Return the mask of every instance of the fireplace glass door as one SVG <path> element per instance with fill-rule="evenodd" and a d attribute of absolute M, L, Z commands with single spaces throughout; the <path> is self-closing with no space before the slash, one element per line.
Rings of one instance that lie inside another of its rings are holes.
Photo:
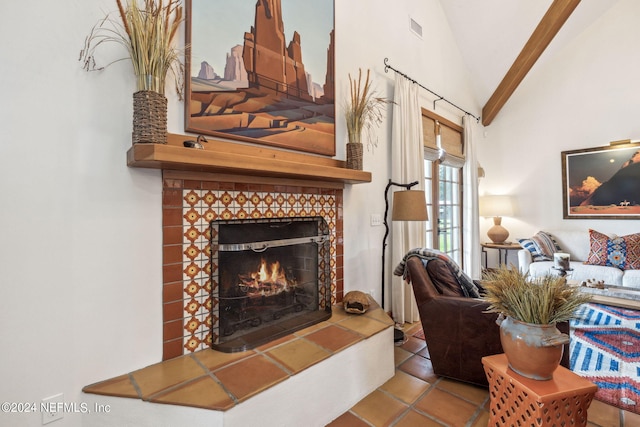
<path fill-rule="evenodd" d="M 213 316 L 218 326 L 214 330 L 212 348 L 226 352 L 244 351 L 329 318 L 331 314 L 330 307 L 329 234 L 327 224 L 322 217 L 302 218 L 215 221 L 211 221 L 212 275 Z"/>

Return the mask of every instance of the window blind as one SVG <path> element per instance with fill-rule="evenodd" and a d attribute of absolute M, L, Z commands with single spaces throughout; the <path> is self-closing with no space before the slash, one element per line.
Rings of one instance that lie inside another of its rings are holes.
<path fill-rule="evenodd" d="M 465 164 L 465 157 L 463 151 L 463 141 L 462 137 L 463 131 L 462 127 L 457 125 L 452 122 L 429 111 L 422 109 L 423 135 L 423 141 L 426 160 L 434 160 L 441 159 L 444 165 L 460 168 Z M 440 146 L 438 146 L 438 133 L 440 136 Z"/>

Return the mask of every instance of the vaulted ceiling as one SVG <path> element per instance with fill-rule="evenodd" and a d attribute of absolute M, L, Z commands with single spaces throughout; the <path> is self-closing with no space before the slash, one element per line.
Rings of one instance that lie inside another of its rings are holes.
<path fill-rule="evenodd" d="M 592 24 L 619 0 L 441 0 L 441 4 L 464 60 L 469 70 L 476 98 L 483 105 L 482 120 L 485 126 L 489 125 L 503 107 L 508 107 L 508 98 L 517 92 L 517 85 L 543 63 L 555 55 Z"/>

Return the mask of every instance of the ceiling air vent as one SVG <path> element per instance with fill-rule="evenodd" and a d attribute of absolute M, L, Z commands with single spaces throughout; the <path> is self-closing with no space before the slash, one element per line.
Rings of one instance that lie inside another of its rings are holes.
<path fill-rule="evenodd" d="M 411 31 L 419 37 L 422 38 L 422 26 L 412 18 L 410 18 L 410 27 Z"/>

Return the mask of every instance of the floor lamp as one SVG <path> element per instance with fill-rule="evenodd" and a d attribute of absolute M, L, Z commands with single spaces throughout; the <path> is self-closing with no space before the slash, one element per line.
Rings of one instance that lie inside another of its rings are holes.
<path fill-rule="evenodd" d="M 416 181 L 408 184 L 403 184 L 394 182 L 390 179 L 385 189 L 385 209 L 384 218 L 385 232 L 382 245 L 382 286 L 381 299 L 384 310 L 385 274 L 385 256 L 387 243 L 386 242 L 389 232 L 389 226 L 387 221 L 389 206 L 388 197 L 388 193 L 391 186 L 405 187 L 406 191 L 398 191 L 393 193 L 393 198 L 392 221 L 424 221 L 428 220 L 428 216 L 426 206 L 425 192 L 421 190 L 409 190 L 420 182 Z M 404 332 L 394 327 L 394 342 L 404 341 Z"/>

